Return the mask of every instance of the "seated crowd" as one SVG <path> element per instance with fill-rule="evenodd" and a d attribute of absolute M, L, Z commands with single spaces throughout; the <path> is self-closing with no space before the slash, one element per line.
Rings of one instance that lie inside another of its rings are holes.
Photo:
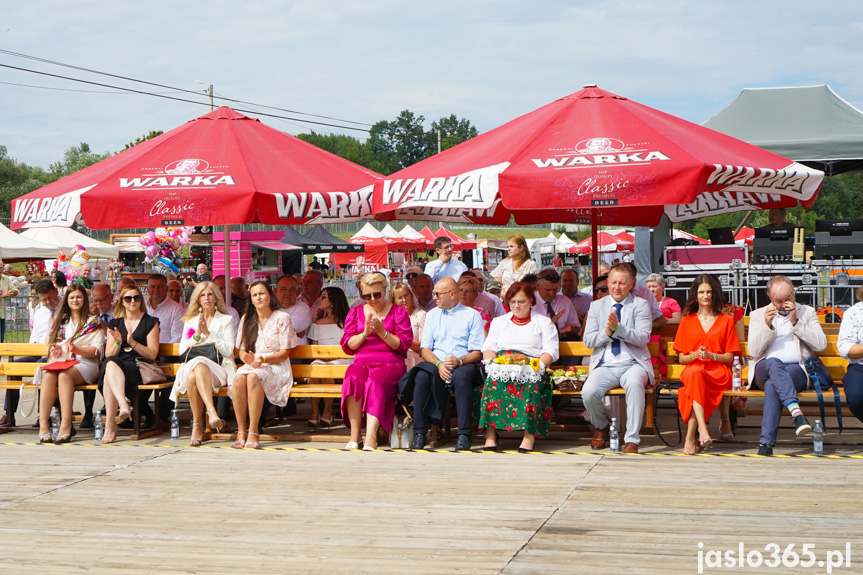
<path fill-rule="evenodd" d="M 358 281 L 359 297 L 351 305 L 341 288 L 325 287 L 322 272 L 310 269 L 303 277 L 281 276 L 274 287 L 260 280 L 247 287 L 241 277 L 230 280 L 232 305 L 225 306 L 225 277 L 198 273 L 186 304 L 183 285 L 157 274 L 148 277 L 146 295 L 127 277 L 118 282 L 116 299 L 107 284 L 69 286 L 61 298 L 51 280 L 41 280 L 33 286 L 39 301 L 29 342 L 47 344 L 45 358 L 25 357 L 17 360 L 48 362 L 37 370 L 35 380 L 40 386 L 39 442 L 69 442 L 75 433 L 72 423 L 72 399 L 76 385 L 96 383 L 104 399 L 106 422 L 102 443 L 115 442 L 118 427 L 131 418 L 130 400 L 140 393 L 141 417 L 154 426 L 154 413 L 141 391 L 141 365 L 158 361 L 160 343 L 179 343 L 180 364 L 168 400 L 175 404 L 187 395 L 192 414 L 191 447 L 202 444 L 205 421 L 215 432 L 227 428 L 228 410 L 218 402 L 219 389 L 227 387 L 237 426 L 236 448 L 258 448 L 262 416 L 267 405 L 286 407 L 292 390 L 291 349 L 302 344 L 339 345 L 352 359 L 331 360 L 347 366 L 341 388 L 341 416 L 351 435 L 345 449 L 376 449 L 380 430 L 390 432 L 398 402 L 413 409 L 414 434 L 410 449 L 425 449 L 431 428 L 446 420 L 450 395 L 455 397 L 458 436 L 455 451 L 471 449 L 474 425 L 485 435 L 484 450 L 498 450 L 501 431 L 522 433 L 519 452 L 533 451 L 536 438 L 547 436 L 553 415 L 553 383 L 546 369 L 560 360 L 559 341 L 580 340 L 590 349 L 589 374 L 581 393 L 593 429 L 592 449 L 608 447 L 610 424 L 604 396 L 615 387 L 625 390 L 626 424 L 621 451 L 637 454 L 645 408 L 645 389 L 655 384 L 654 365 L 648 345 L 654 332 L 666 322 L 679 323 L 673 346 L 683 367 L 678 398 L 679 413 L 687 426 L 683 454 L 694 454 L 712 444 L 708 421 L 715 410 L 720 412 L 720 438 L 732 439 L 727 391 L 731 389 L 731 363 L 742 354 L 742 311 L 725 303 L 718 279 L 706 273 L 695 278 L 682 309 L 663 295 L 664 281 L 654 274 L 640 287 L 633 264 L 617 264 L 595 280 L 592 289 L 579 292 L 577 270 L 541 270 L 526 265 L 523 237 L 513 235 L 501 278 L 492 285 L 502 298 L 484 288 L 485 277 L 451 261 L 451 243 L 435 245 L 443 262 L 426 274 L 419 267 L 408 268 L 405 280 L 391 285 L 382 273 L 366 273 Z M 764 409 L 759 454 L 771 456 L 783 410 L 791 414 L 798 437 L 812 431 L 796 398 L 815 378 L 825 387 L 831 378 L 816 354 L 827 346 L 815 309 L 795 302 L 793 284 L 783 276 L 775 276 L 766 284 L 770 303 L 750 314 L 748 387 L 764 390 Z M 863 300 L 846 313 L 839 335 L 838 352 L 850 360 L 844 388 L 851 412 L 863 420 L 863 352 Z M 312 399 L 309 428 L 333 425 L 333 399 Z M 6 419 L 13 425 L 19 392 L 8 390 Z M 87 395 L 81 429 L 93 427 L 93 395 Z M 52 438 L 48 414 L 59 401 L 60 432 Z"/>

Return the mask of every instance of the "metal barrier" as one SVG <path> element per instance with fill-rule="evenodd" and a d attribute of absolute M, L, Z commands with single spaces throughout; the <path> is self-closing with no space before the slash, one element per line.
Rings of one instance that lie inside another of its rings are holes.
<path fill-rule="evenodd" d="M 5 306 L 5 333 L 3 339 L 4 342 L 15 343 L 28 343 L 30 335 L 30 310 L 29 308 L 32 298 L 25 296 L 10 297 L 0 298 L 0 305 Z"/>

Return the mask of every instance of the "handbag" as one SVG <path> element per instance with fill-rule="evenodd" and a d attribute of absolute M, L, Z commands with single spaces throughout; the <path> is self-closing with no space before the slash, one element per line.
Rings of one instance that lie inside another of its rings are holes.
<path fill-rule="evenodd" d="M 219 365 L 222 363 L 223 357 L 218 351 L 214 343 L 207 343 L 189 347 L 183 357 L 181 358 L 183 363 L 184 363 L 196 357 L 203 357 Z"/>
<path fill-rule="evenodd" d="M 164 382 L 168 379 L 165 374 L 157 365 L 142 358 L 136 358 L 135 361 L 140 373 L 143 384 L 151 384 Z"/>
<path fill-rule="evenodd" d="M 404 412 L 404 416 L 400 420 L 398 412 L 394 415 L 392 430 L 390 434 L 390 447 L 394 449 L 408 449 L 412 443 L 414 432 L 413 420 L 409 412 L 405 406 L 400 406 Z"/>

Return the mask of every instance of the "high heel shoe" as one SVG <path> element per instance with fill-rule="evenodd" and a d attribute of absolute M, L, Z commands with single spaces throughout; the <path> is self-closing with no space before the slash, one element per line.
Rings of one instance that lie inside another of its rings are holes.
<path fill-rule="evenodd" d="M 212 431 L 217 433 L 221 431 L 225 424 L 225 421 L 219 417 L 216 410 L 212 409 L 207 411 L 207 415 L 215 414 L 214 418 L 209 419 L 209 425 Z"/>
<path fill-rule="evenodd" d="M 237 449 L 243 449 L 245 446 L 247 433 L 242 431 L 237 431 L 237 437 L 234 444 L 233 444 L 232 448 Z M 242 440 L 241 438 L 242 435 Z"/>
<path fill-rule="evenodd" d="M 708 438 L 698 440 L 698 446 L 697 451 L 704 451 L 710 448 L 714 440 L 710 437 L 706 437 Z"/>
<path fill-rule="evenodd" d="M 333 416 L 329 419 L 324 419 L 322 416 L 318 421 L 318 425 L 320 428 L 324 428 L 328 429 L 332 427 L 334 420 Z"/>
<path fill-rule="evenodd" d="M 495 452 L 498 450 L 499 442 L 499 436 L 497 432 L 495 430 L 495 445 L 491 446 L 485 446 L 483 447 L 483 451 L 488 452 Z"/>
<path fill-rule="evenodd" d="M 257 441 L 251 441 L 247 439 L 246 444 L 245 442 L 244 448 L 253 449 L 259 449 L 259 442 Z M 259 438 L 259 434 L 254 432 L 248 432 L 248 436 L 254 436 Z"/>
<path fill-rule="evenodd" d="M 129 407 L 128 409 L 128 405 L 125 410 L 121 409 L 119 412 L 118 417 L 119 420 L 118 423 L 122 423 L 131 417 L 131 413 Z"/>
<path fill-rule="evenodd" d="M 53 441 L 52 433 L 50 432 L 40 433 L 39 436 L 39 443 L 42 444 L 52 443 Z M 50 428 L 50 422 L 49 418 L 39 418 L 39 424 L 41 429 L 42 423 L 45 422 L 45 427 Z"/>
<path fill-rule="evenodd" d="M 201 445 L 202 441 L 201 439 L 190 438 L 190 444 L 189 442 L 190 447 L 197 447 Z M 195 429 L 201 429 L 202 425 L 198 422 L 192 422 L 192 432 L 194 436 Z"/>
<path fill-rule="evenodd" d="M 735 437 L 734 433 L 722 433 L 722 423 L 728 422 L 730 426 L 730 419 L 726 418 L 727 419 L 720 419 L 720 439 L 723 441 L 734 441 Z"/>

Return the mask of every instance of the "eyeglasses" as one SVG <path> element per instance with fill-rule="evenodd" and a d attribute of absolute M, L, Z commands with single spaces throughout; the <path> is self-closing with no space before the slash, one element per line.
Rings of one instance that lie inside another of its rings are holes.
<path fill-rule="evenodd" d="M 122 298 L 125 303 L 140 302 L 142 301 L 143 297 L 139 294 L 140 295 L 129 295 L 125 296 Z"/>
<path fill-rule="evenodd" d="M 595 291 L 600 292 L 608 292 L 609 290 L 610 289 L 606 286 L 600 286 L 602 287 L 597 287 Z"/>
<path fill-rule="evenodd" d="M 551 283 L 556 283 L 560 281 L 560 276 L 561 275 L 549 273 L 539 277 L 539 280 L 543 280 L 553 282 Z"/>
<path fill-rule="evenodd" d="M 443 296 L 454 292 L 456 290 L 448 290 L 450 291 L 442 292 L 436 292 L 438 291 L 433 292 L 433 296 L 437 298 L 443 297 Z"/>
<path fill-rule="evenodd" d="M 417 273 L 407 273 L 405 277 L 408 279 L 412 279 L 417 278 L 419 274 Z"/>
<path fill-rule="evenodd" d="M 453 250 L 453 248 L 452 244 L 448 244 L 450 245 L 444 245 L 439 248 L 437 248 L 441 251 L 449 251 Z"/>
<path fill-rule="evenodd" d="M 361 298 L 367 301 L 371 301 L 373 299 L 379 299 L 383 296 L 383 292 L 377 291 L 379 292 L 375 292 L 366 294 L 361 294 Z"/>

